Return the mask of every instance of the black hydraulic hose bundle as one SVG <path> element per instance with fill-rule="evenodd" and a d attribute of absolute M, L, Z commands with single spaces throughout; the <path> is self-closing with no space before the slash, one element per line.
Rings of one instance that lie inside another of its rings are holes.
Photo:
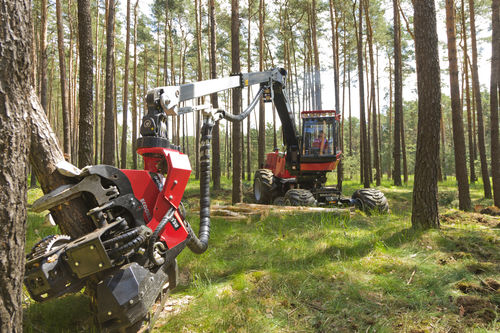
<path fill-rule="evenodd" d="M 190 226 L 188 227 L 189 237 L 187 244 L 190 250 L 197 254 L 201 254 L 207 250 L 210 233 L 210 154 L 212 131 L 214 124 L 210 116 L 204 116 L 204 122 L 201 130 L 200 165 L 200 227 L 197 237 Z M 252 101 L 245 111 L 237 115 L 231 114 L 219 109 L 216 114 L 221 114 L 221 119 L 225 119 L 233 122 L 237 122 L 241 121 L 247 117 L 255 107 L 260 99 L 264 91 L 262 86 Z"/>
<path fill-rule="evenodd" d="M 171 208 L 165 215 L 155 229 L 153 233 L 149 239 L 147 249 L 148 258 L 156 265 L 162 265 L 165 261 L 163 257 L 158 260 L 155 256 L 155 246 L 159 236 L 165 227 L 171 220 L 172 218 L 176 218 L 174 216 L 175 209 Z"/>
<path fill-rule="evenodd" d="M 187 245 L 192 252 L 200 254 L 207 250 L 210 233 L 210 153 L 210 144 L 212 136 L 212 131 L 214 124 L 209 117 L 204 117 L 204 121 L 201 132 L 202 132 L 200 152 L 200 223 L 198 237 L 190 227 L 188 229 L 190 236 Z"/>
<path fill-rule="evenodd" d="M 104 247 L 125 241 L 128 241 L 119 247 L 111 249 L 108 253 L 108 256 L 115 259 L 120 256 L 125 254 L 131 250 L 137 248 L 145 242 L 151 233 L 151 231 L 148 227 L 144 226 L 139 227 L 135 228 L 128 232 L 124 234 L 110 240 L 103 242 Z"/>
<path fill-rule="evenodd" d="M 221 114 L 223 119 L 225 119 L 232 122 L 238 122 L 243 120 L 248 117 L 251 112 L 255 107 L 259 101 L 264 91 L 264 87 L 260 87 L 259 91 L 257 93 L 254 98 L 245 111 L 237 115 L 231 114 L 223 110 L 218 110 L 217 113 Z"/>

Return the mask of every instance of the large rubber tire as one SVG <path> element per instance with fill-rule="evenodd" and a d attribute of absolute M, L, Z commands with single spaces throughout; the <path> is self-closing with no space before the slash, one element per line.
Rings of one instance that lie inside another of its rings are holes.
<path fill-rule="evenodd" d="M 254 179 L 253 190 L 255 201 L 260 204 L 270 204 L 272 201 L 273 174 L 271 170 L 267 169 L 260 169 L 255 172 Z"/>
<path fill-rule="evenodd" d="M 313 195 L 309 190 L 303 189 L 289 189 L 285 194 L 285 201 L 286 205 L 295 206 L 315 206 L 317 202 Z"/>
<path fill-rule="evenodd" d="M 389 209 L 388 202 L 384 194 L 380 191 L 376 189 L 360 189 L 353 192 L 352 199 L 358 200 L 359 204 L 359 208 L 367 213 L 370 213 L 374 211 L 380 213 L 388 213 Z"/>

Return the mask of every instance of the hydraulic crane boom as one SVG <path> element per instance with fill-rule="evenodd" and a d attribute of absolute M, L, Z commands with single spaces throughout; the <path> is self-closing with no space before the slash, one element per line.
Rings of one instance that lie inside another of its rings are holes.
<path fill-rule="evenodd" d="M 174 116 L 178 114 L 178 103 L 222 91 L 231 89 L 248 87 L 256 84 L 260 84 L 260 89 L 254 101 L 258 99 L 263 93 L 269 95 L 267 101 L 273 101 L 281 121 L 283 129 L 283 135 L 284 143 L 287 147 L 291 147 L 294 151 L 298 152 L 299 140 L 299 135 L 292 114 L 286 93 L 284 89 L 286 80 L 286 71 L 281 68 L 277 68 L 270 70 L 261 72 L 237 74 L 225 78 L 202 81 L 175 86 L 158 87 L 148 91 L 147 97 L 148 115 L 147 115 L 156 126 L 143 126 L 140 133 L 144 136 L 166 136 L 166 115 Z M 243 117 L 238 119 L 244 119 L 251 111 L 256 103 L 251 103 L 251 107 L 242 113 Z M 148 121 L 143 121 L 143 125 L 151 125 Z M 164 121 L 165 126 L 158 126 Z"/>

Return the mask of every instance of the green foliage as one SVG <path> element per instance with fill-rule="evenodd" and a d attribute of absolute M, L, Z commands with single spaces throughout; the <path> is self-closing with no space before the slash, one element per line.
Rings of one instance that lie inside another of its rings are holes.
<path fill-rule="evenodd" d="M 179 257 L 181 285 L 173 292 L 171 302 L 176 310 L 157 322 L 156 332 L 197 331 L 225 332 L 232 331 L 265 332 L 355 331 L 438 331 L 499 330 L 496 294 L 481 289 L 480 281 L 500 280 L 498 245 L 500 241 L 496 226 L 499 221 L 479 214 L 462 212 L 442 206 L 441 229 L 422 232 L 411 230 L 410 213 L 412 186 L 393 187 L 385 180 L 381 189 L 389 199 L 392 214 L 367 217 L 361 211 L 351 215 L 337 215 L 329 213 L 303 213 L 260 216 L 238 221 L 213 218 L 210 248 L 204 255 L 198 256 L 186 250 Z M 87 297 L 75 294 L 41 304 L 27 305 L 25 316 L 25 331 L 92 331 Z M 198 226 L 198 200 L 199 182 L 191 180 L 184 197 L 188 211 L 188 219 L 192 225 Z M 222 191 L 212 194 L 215 203 L 224 204 L 230 196 L 230 179 L 222 178 Z M 456 193 L 456 182 L 450 178 L 440 186 L 440 197 L 452 198 Z M 476 310 L 466 304 L 462 316 L 459 304 L 464 296 L 486 306 L 486 310 Z M 474 202 L 488 204 L 481 200 L 481 184 L 472 185 L 471 194 Z M 344 182 L 344 194 L 350 195 L 360 185 L 355 180 Z M 40 226 L 36 216 L 30 215 L 28 224 L 45 230 L 46 226 Z M 40 191 L 29 190 L 30 201 L 40 195 Z M 33 229 L 29 229 L 28 237 L 35 238 Z M 247 183 L 246 192 L 252 191 Z"/>

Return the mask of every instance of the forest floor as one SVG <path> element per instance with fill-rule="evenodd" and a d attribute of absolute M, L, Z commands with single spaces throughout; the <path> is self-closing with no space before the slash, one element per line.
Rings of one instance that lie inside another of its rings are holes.
<path fill-rule="evenodd" d="M 263 214 L 235 220 L 213 218 L 209 250 L 199 257 L 186 249 L 178 258 L 181 284 L 173 291 L 155 328 L 155 332 L 455 332 L 500 332 L 500 218 L 472 212 L 463 213 L 455 209 L 458 204 L 455 180 L 440 183 L 440 230 L 416 231 L 411 228 L 411 206 L 412 184 L 395 188 L 386 180 L 380 188 L 387 196 L 391 209 L 391 214 L 368 216 L 358 211 L 352 214 L 318 213 Z M 25 332 L 57 332 L 94 331 L 87 298 L 82 293 L 38 304 L 25 297 Z M 40 214 L 29 212 L 26 251 L 40 238 L 57 232 L 57 228 L 49 225 Z M 200 184 L 194 180 L 189 183 L 185 196 L 189 222 L 197 227 L 198 189 Z M 223 185 L 226 189 L 213 194 L 213 204 L 227 205 L 230 198 L 230 184 L 227 180 Z M 491 200 L 482 200 L 482 186 L 477 183 L 470 187 L 474 205 L 491 205 Z M 344 193 L 349 196 L 359 186 L 358 182 L 348 181 L 344 183 Z M 251 202 L 251 183 L 245 183 L 245 200 Z M 29 203 L 41 195 L 41 190 L 29 190 Z"/>

